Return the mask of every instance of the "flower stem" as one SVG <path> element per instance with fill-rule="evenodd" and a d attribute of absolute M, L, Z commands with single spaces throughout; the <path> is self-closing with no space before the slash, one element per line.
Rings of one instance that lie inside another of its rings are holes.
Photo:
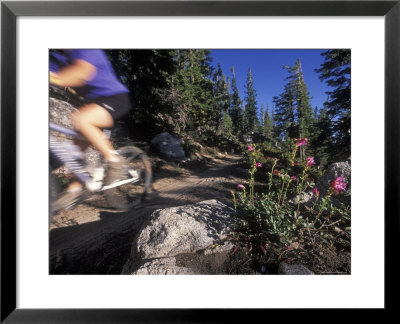
<path fill-rule="evenodd" d="M 283 197 L 282 202 L 279 203 L 278 201 L 278 207 L 279 205 L 277 213 L 278 215 L 280 211 L 284 202 L 286 199 L 287 191 L 290 184 L 292 180 L 290 178 L 289 181 L 287 183 L 286 189 L 285 189 Z"/>
<path fill-rule="evenodd" d="M 290 179 L 287 184 L 284 194 L 281 204 L 282 205 L 286 199 L 286 195 L 287 195 L 288 188 L 292 180 Z"/>
<path fill-rule="evenodd" d="M 236 195 L 234 191 L 231 191 L 231 192 L 233 199 L 234 207 L 236 213 L 237 210 L 237 206 Z"/>
<path fill-rule="evenodd" d="M 280 204 L 280 200 L 282 195 L 285 183 L 284 178 L 282 181 L 282 187 L 280 191 L 279 192 L 278 201 L 278 205 Z"/>
<path fill-rule="evenodd" d="M 295 159 L 298 147 L 296 143 L 294 144 L 295 148 L 294 147 L 293 152 L 291 160 L 291 164 L 293 167 Z"/>
<path fill-rule="evenodd" d="M 304 169 L 302 175 L 300 185 L 298 187 L 298 197 L 297 195 L 298 203 L 296 212 L 296 216 L 298 212 L 300 207 L 300 200 L 301 196 L 300 198 L 302 191 L 303 193 L 303 186 L 306 173 L 306 169 Z"/>
<path fill-rule="evenodd" d="M 311 216 L 313 214 L 316 204 L 319 198 L 319 195 L 316 195 L 315 198 L 315 200 L 312 207 L 311 212 Z"/>
<path fill-rule="evenodd" d="M 330 200 L 330 198 L 332 194 L 331 190 L 326 197 L 327 198 L 323 199 L 323 202 L 319 209 L 319 212 L 316 217 L 314 221 L 313 220 L 313 225 L 314 227 L 316 223 L 319 218 L 324 210 L 326 205 Z"/>

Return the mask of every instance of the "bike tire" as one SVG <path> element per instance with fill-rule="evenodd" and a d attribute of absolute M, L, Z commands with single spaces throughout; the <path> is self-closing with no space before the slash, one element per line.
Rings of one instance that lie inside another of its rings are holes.
<path fill-rule="evenodd" d="M 129 183 L 121 186 L 105 190 L 104 194 L 109 204 L 117 210 L 126 211 L 144 202 L 145 199 L 150 189 L 152 180 L 152 173 L 150 160 L 142 150 L 134 146 L 127 146 L 117 149 L 118 153 L 126 160 L 128 166 L 132 169 L 138 172 L 139 177 L 137 181 L 133 183 Z"/>

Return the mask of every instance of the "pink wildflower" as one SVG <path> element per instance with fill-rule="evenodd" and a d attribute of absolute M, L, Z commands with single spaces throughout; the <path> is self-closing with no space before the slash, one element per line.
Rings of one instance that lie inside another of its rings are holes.
<path fill-rule="evenodd" d="M 307 160 L 307 167 L 309 167 L 313 165 L 314 163 L 315 165 L 314 157 L 308 157 Z"/>
<path fill-rule="evenodd" d="M 240 184 L 238 184 L 237 187 L 239 189 L 244 189 L 245 188 L 244 185 Z"/>
<path fill-rule="evenodd" d="M 254 147 L 253 147 L 249 145 L 247 148 L 249 152 L 252 151 L 254 151 Z"/>
<path fill-rule="evenodd" d="M 236 246 L 232 252 L 232 255 L 236 253 L 238 249 Z"/>
<path fill-rule="evenodd" d="M 307 145 L 307 138 L 302 138 L 304 139 L 298 139 L 296 143 L 297 148 L 298 147 L 302 146 Z"/>
<path fill-rule="evenodd" d="M 320 192 L 319 191 L 317 188 L 314 188 L 312 191 L 316 197 L 318 197 Z"/>
<path fill-rule="evenodd" d="M 291 177 L 292 181 L 296 181 L 297 180 L 296 176 L 293 176 Z"/>
<path fill-rule="evenodd" d="M 262 167 L 262 164 L 259 162 L 257 162 L 256 165 L 257 168 Z"/>
<path fill-rule="evenodd" d="M 250 251 L 252 251 L 252 245 L 251 243 L 249 250 Z"/>
<path fill-rule="evenodd" d="M 334 180 L 331 184 L 331 187 L 335 192 L 337 194 L 341 191 L 345 191 L 346 189 L 346 184 L 347 183 L 343 182 L 343 178 L 344 177 L 340 176 Z"/>
<path fill-rule="evenodd" d="M 263 253 L 267 252 L 265 250 L 265 249 L 262 244 L 260 244 L 260 248 Z"/>
<path fill-rule="evenodd" d="M 273 172 L 274 175 L 278 175 L 279 173 L 277 169 L 274 169 Z"/>

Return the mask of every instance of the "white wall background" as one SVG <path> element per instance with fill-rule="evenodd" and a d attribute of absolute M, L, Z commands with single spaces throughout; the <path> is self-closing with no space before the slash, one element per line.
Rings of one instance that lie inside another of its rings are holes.
<path fill-rule="evenodd" d="M 268 18 L 198 18 L 63 18 L 19 17 L 18 22 L 18 253 L 18 307 L 27 308 L 149 308 L 160 307 L 195 308 L 344 307 L 383 307 L 384 278 L 383 257 L 383 243 L 384 215 L 383 208 L 384 136 L 384 19 L 363 17 L 353 18 Z M 352 274 L 347 276 L 309 276 L 305 277 L 261 276 L 48 276 L 48 269 L 47 162 L 48 152 L 48 48 L 80 48 L 324 48 L 352 48 Z M 370 126 L 374 124 L 374 137 L 370 136 Z M 374 156 L 369 153 L 374 146 Z"/>

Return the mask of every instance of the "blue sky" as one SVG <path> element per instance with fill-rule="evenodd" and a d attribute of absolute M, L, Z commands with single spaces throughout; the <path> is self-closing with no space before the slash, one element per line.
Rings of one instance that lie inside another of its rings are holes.
<path fill-rule="evenodd" d="M 317 74 L 314 69 L 319 68 L 324 59 L 320 54 L 326 50 L 243 50 L 211 50 L 211 55 L 213 59 L 212 63 L 215 68 L 219 62 L 225 75 L 232 79 L 231 67 L 235 68 L 236 79 L 241 99 L 245 99 L 245 85 L 249 66 L 252 72 L 255 87 L 257 94 L 257 101 L 258 107 L 269 105 L 270 109 L 273 105 L 272 98 L 282 93 L 287 82 L 285 79 L 288 75 L 287 71 L 281 67 L 285 65 L 293 66 L 298 58 L 301 60 L 304 78 L 311 96 L 311 103 L 312 107 L 322 108 L 323 104 L 327 97 L 325 92 L 331 90 L 325 83 L 320 81 Z"/>

